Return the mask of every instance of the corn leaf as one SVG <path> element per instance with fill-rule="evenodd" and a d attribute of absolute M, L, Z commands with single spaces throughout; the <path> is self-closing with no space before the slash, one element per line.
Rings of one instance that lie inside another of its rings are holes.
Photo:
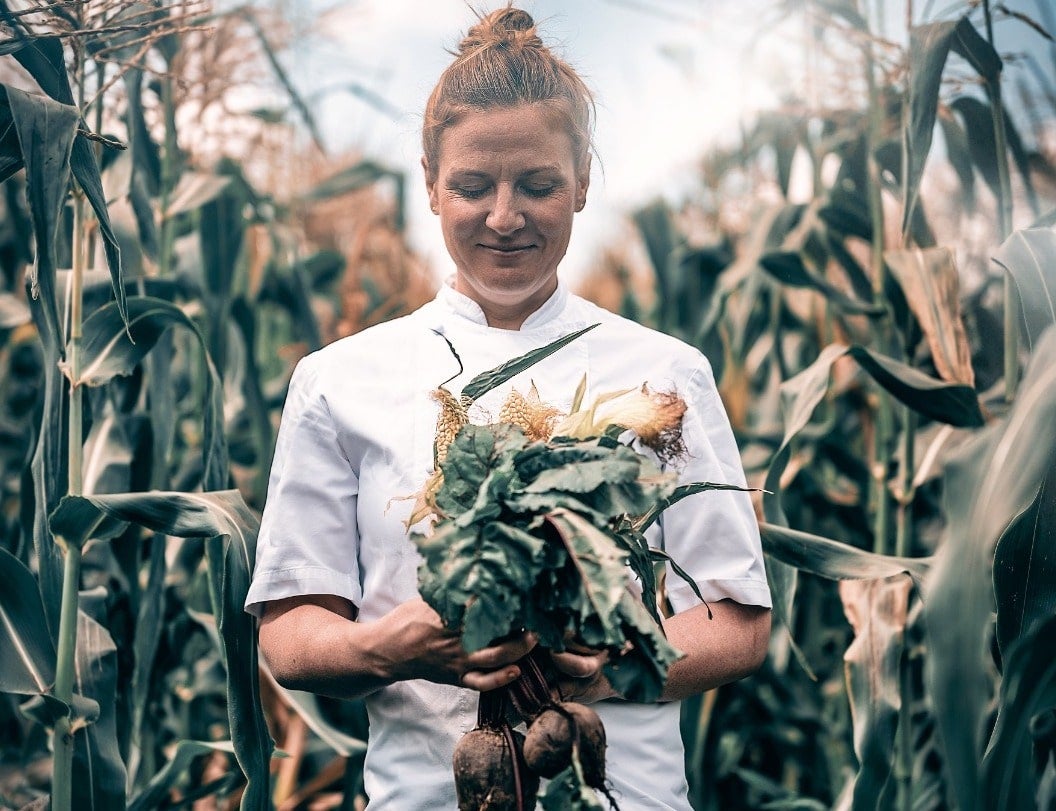
<path fill-rule="evenodd" d="M 910 111 L 905 137 L 909 158 L 902 228 L 904 233 L 908 233 L 912 215 L 917 203 L 920 181 L 932 142 L 943 72 L 949 52 L 953 50 L 968 60 L 983 79 L 989 82 L 997 82 L 1002 66 L 1000 58 L 991 46 L 983 39 L 967 17 L 954 21 L 945 21 L 913 27 L 910 31 L 908 100 Z"/>
<path fill-rule="evenodd" d="M 1056 457 L 1050 467 L 1032 505 L 1012 522 L 1002 534 L 996 545 L 993 573 L 997 612 L 996 636 L 1002 658 L 1007 657 L 1012 647 L 1020 638 L 1033 632 L 1039 624 L 1056 614 Z"/>
<path fill-rule="evenodd" d="M 227 674 L 228 716 L 236 758 L 248 781 L 242 804 L 243 809 L 269 809 L 268 766 L 272 745 L 260 704 L 255 621 L 242 610 L 251 574 L 259 522 L 236 490 L 200 493 L 160 492 L 64 497 L 51 517 L 52 532 L 75 543 L 82 543 L 92 536 L 92 528 L 116 521 L 135 523 L 157 532 L 180 537 L 206 537 L 207 567 L 211 602 L 221 641 L 221 653 Z"/>
<path fill-rule="evenodd" d="M 32 525 L 24 527 L 24 532 L 32 538 L 37 561 L 39 588 L 52 638 L 57 640 L 63 580 L 63 557 L 49 530 L 47 519 L 68 486 L 68 461 L 66 427 L 69 400 L 65 380 L 58 367 L 61 356 L 60 336 L 53 331 L 44 315 L 42 301 L 30 299 L 30 306 L 42 345 L 43 361 L 43 399 L 41 419 L 31 464 L 32 486 Z"/>
<path fill-rule="evenodd" d="M 462 396 L 475 400 L 521 373 L 599 325 L 593 324 L 559 339 L 543 347 L 531 351 L 498 366 L 473 378 L 462 389 Z"/>
<path fill-rule="evenodd" d="M 77 379 L 70 381 L 75 385 L 100 386 L 118 375 L 129 376 L 170 326 L 177 325 L 189 329 L 204 349 L 204 341 L 194 322 L 175 305 L 163 300 L 145 296 L 138 296 L 129 300 L 127 320 L 123 318 L 117 305 L 111 302 L 97 310 L 83 323 L 82 365 Z M 227 448 L 222 428 L 223 422 L 222 389 L 217 372 L 208 354 L 204 354 L 206 366 L 203 451 L 205 469 L 203 486 L 210 491 L 220 489 L 227 484 Z M 69 376 L 69 365 L 62 364 L 63 371 Z"/>
<path fill-rule="evenodd" d="M 125 301 L 119 245 L 112 228 L 94 148 L 85 136 L 81 134 L 75 138 L 68 162 L 71 170 L 96 216 L 114 292 L 121 314 L 125 314 Z M 27 45 L 13 54 L 49 96 L 62 104 L 73 107 L 75 103 L 66 68 L 61 38 L 52 36 L 35 36 L 26 40 Z M 77 125 L 87 130 L 82 118 Z"/>
<path fill-rule="evenodd" d="M 1031 630 L 1015 641 L 1007 655 L 999 695 L 999 710 L 994 729 L 982 767 L 982 808 L 1043 808 L 1048 806 L 1038 801 L 1038 787 L 1048 758 L 1037 758 L 1035 750 L 1044 751 L 1044 744 L 1032 738 L 1035 719 L 1056 707 L 1056 658 L 1052 656 L 1051 640 L 1056 637 L 1056 616 L 1048 615 Z"/>
<path fill-rule="evenodd" d="M 932 558 L 906 558 L 877 554 L 824 537 L 762 521 L 759 527 L 764 550 L 772 558 L 800 570 L 833 580 L 868 580 L 892 577 L 902 573 L 909 574 L 918 585 L 923 583 L 931 565 Z"/>
<path fill-rule="evenodd" d="M 75 736 L 73 775 L 73 800 L 75 807 L 89 809 L 123 808 L 126 803 L 126 770 L 117 740 L 117 688 L 118 682 L 117 647 L 107 629 L 84 610 L 78 612 L 76 664 L 76 694 L 95 702 L 99 714 L 87 726 L 84 734 Z M 100 588 L 97 594 L 81 593 L 82 606 L 96 604 L 95 613 L 105 613 L 106 592 Z"/>
<path fill-rule="evenodd" d="M 41 598 L 33 575 L 25 565 L 5 549 L 0 548 L 0 580 L 5 585 L 0 591 L 0 649 L 4 652 L 0 659 L 0 693 L 41 694 L 49 692 L 55 677 L 54 666 L 56 653 L 48 627 Z"/>
<path fill-rule="evenodd" d="M 166 574 L 165 537 L 156 533 L 149 542 L 150 552 L 146 583 L 140 595 L 133 646 L 133 669 L 131 686 L 132 728 L 132 740 L 140 741 L 140 745 L 130 748 L 127 765 L 129 786 L 140 786 L 139 774 L 143 753 L 148 750 L 155 729 L 148 721 L 149 697 L 157 652 L 165 628 L 165 580 Z"/>
<path fill-rule="evenodd" d="M 838 288 L 822 276 L 813 272 L 806 267 L 800 254 L 795 252 L 782 251 L 765 255 L 760 260 L 760 266 L 775 279 L 788 286 L 812 289 L 823 295 L 838 309 L 847 313 L 881 317 L 886 314 L 886 309 L 870 302 L 856 300 Z"/>
<path fill-rule="evenodd" d="M 8 108 L 20 144 L 21 158 L 27 173 L 26 191 L 32 216 L 36 261 L 27 276 L 34 297 L 41 297 L 43 315 L 51 332 L 61 334 L 55 288 L 56 261 L 55 242 L 60 215 L 69 187 L 71 153 L 79 120 L 79 113 L 75 108 L 44 96 L 31 95 L 11 87 L 0 86 L 0 104 Z"/>
<path fill-rule="evenodd" d="M 1017 230 L 1002 244 L 993 259 L 1012 277 L 1018 290 L 1028 345 L 1033 351 L 1043 332 L 1056 321 L 1056 232 L 1051 228 Z"/>
<path fill-rule="evenodd" d="M 927 339 L 937 371 L 944 380 L 974 387 L 974 373 L 971 363 L 971 352 L 960 309 L 959 276 L 952 252 L 947 247 L 885 251 L 884 258 L 906 295 L 906 299 Z"/>
<path fill-rule="evenodd" d="M 925 618 L 929 628 L 943 630 L 930 636 L 931 652 L 925 669 L 926 682 L 946 751 L 947 764 L 958 806 L 966 811 L 987 807 L 979 793 L 979 754 L 982 750 L 983 723 L 990 691 L 988 639 L 993 596 L 993 547 L 1012 520 L 1032 506 L 1056 454 L 1056 329 L 1048 329 L 1040 340 L 1008 417 L 986 430 L 965 446 L 947 472 L 946 495 L 947 532 L 926 584 Z"/>
<path fill-rule="evenodd" d="M 887 579 L 842 581 L 839 588 L 845 614 L 854 631 L 855 638 L 844 654 L 845 671 L 854 724 L 854 747 L 860 767 L 854 782 L 853 799 L 855 809 L 881 809 L 890 807 L 892 766 L 891 752 L 895 751 L 895 738 L 902 700 L 900 679 L 911 584 L 909 578 L 897 576 Z"/>
<path fill-rule="evenodd" d="M 172 757 L 158 773 L 154 775 L 144 790 L 136 796 L 128 806 L 128 811 L 150 811 L 161 806 L 168 798 L 171 790 L 198 757 L 215 751 L 233 753 L 234 749 L 233 744 L 229 741 L 206 742 L 206 741 L 182 740 L 177 742 Z"/>
<path fill-rule="evenodd" d="M 995 196 L 1000 194 L 1000 174 L 999 161 L 1004 161 L 1004 156 L 999 156 L 996 146 L 993 121 L 993 110 L 991 105 L 973 96 L 962 96 L 953 100 L 949 106 L 963 119 L 964 129 L 972 134 L 967 143 L 971 160 Z M 1003 110 L 1006 144 L 1020 174 L 1027 200 L 1035 217 L 1040 213 L 1037 197 L 1032 178 L 1032 157 L 1025 147 L 1012 119 L 1007 110 Z"/>

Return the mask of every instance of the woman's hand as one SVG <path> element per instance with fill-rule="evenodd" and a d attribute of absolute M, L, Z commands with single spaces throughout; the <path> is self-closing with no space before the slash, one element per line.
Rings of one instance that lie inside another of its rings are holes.
<path fill-rule="evenodd" d="M 563 652 L 551 652 L 551 661 L 561 677 L 553 687 L 554 698 L 558 700 L 571 701 L 586 704 L 619 696 L 604 675 L 602 669 L 608 657 L 606 652 L 570 643 Z"/>
<path fill-rule="evenodd" d="M 520 676 L 520 669 L 515 663 L 534 647 L 537 640 L 526 633 L 469 654 L 462 648 L 457 635 L 444 628 L 438 615 L 419 597 L 399 605 L 376 621 L 359 622 L 355 607 L 346 600 L 330 595 L 305 595 L 268 602 L 259 629 L 260 648 L 277 682 L 290 689 L 306 690 L 340 698 L 358 698 L 401 680 L 419 678 L 441 683 L 458 684 L 481 692 L 510 684 Z"/>
<path fill-rule="evenodd" d="M 458 635 L 444 627 L 438 614 L 418 596 L 399 605 L 378 621 L 379 629 L 383 631 L 377 652 L 381 659 L 380 665 L 394 680 L 425 679 L 439 683 L 456 684 L 479 691 L 486 691 L 507 685 L 517 679 L 522 671 L 515 663 L 529 652 L 537 642 L 531 634 L 521 634 L 469 654 L 462 647 Z"/>

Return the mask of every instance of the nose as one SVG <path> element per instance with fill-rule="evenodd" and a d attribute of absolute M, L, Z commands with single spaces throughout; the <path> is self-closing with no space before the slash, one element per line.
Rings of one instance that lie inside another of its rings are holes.
<path fill-rule="evenodd" d="M 486 219 L 486 226 L 496 233 L 503 236 L 511 235 L 524 227 L 525 221 L 524 215 L 517 203 L 516 197 L 512 189 L 506 186 L 499 186 L 494 196 L 493 203 Z"/>

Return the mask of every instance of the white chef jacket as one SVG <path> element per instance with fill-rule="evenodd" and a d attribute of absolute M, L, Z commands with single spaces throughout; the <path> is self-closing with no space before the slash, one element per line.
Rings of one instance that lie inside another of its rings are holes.
<path fill-rule="evenodd" d="M 688 404 L 682 433 L 690 454 L 679 470 L 680 480 L 745 484 L 739 455 L 706 358 L 686 344 L 608 312 L 568 292 L 564 284 L 515 331 L 489 327 L 479 306 L 447 283 L 433 300 L 409 316 L 381 324 L 336 342 L 304 358 L 295 370 L 283 412 L 246 609 L 259 617 L 266 601 L 304 594 L 336 594 L 356 604 L 360 621 L 373 621 L 416 595 L 419 557 L 403 523 L 414 502 L 398 499 L 417 493 L 430 472 L 438 406 L 429 393 L 459 370 L 441 332 L 458 351 L 465 370 L 446 385 L 456 396 L 472 376 L 590 324 L 601 325 L 476 402 L 470 419 L 479 424 L 497 416 L 511 386 L 526 394 L 534 380 L 543 401 L 568 411 L 577 386 L 586 372 L 588 404 L 597 394 L 649 384 L 652 390 L 677 390 Z M 364 785 L 372 808 L 384 811 L 451 811 L 455 806 L 451 757 L 456 741 L 476 724 L 477 692 L 416 679 L 397 683 L 365 697 L 370 726 Z M 706 600 L 731 599 L 743 604 L 771 606 L 755 516 L 747 493 L 712 491 L 690 497 L 667 510 L 651 531 L 652 544 L 662 546 L 695 580 Z M 607 774 L 624 808 L 688 810 L 678 702 L 650 705 L 608 700 L 595 705 L 607 729 Z M 666 591 L 676 613 L 699 603 L 682 578 L 668 574 Z"/>

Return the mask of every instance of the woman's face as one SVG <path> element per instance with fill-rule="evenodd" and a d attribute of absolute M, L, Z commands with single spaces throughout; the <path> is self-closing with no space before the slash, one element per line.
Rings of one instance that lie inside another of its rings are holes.
<path fill-rule="evenodd" d="M 456 289 L 479 303 L 491 325 L 514 330 L 553 293 L 557 283 L 556 271 L 569 243 L 573 214 L 584 207 L 589 179 L 589 155 L 577 165 L 571 139 L 560 115 L 542 103 L 470 112 L 442 133 L 437 167 L 423 160 L 432 210 L 439 215 L 446 246 L 456 265 Z"/>

